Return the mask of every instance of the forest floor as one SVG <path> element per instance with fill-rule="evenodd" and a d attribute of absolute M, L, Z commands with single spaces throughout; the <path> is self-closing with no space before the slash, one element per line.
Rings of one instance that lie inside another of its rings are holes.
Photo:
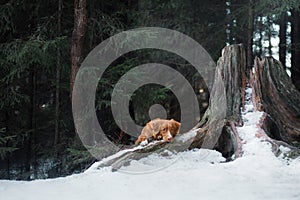
<path fill-rule="evenodd" d="M 94 199 L 113 200 L 120 199 L 124 200 L 128 199 L 132 200 L 137 199 L 204 199 L 229 200 L 242 199 L 244 200 L 263 199 L 281 200 L 290 199 L 300 200 L 300 158 L 296 159 L 289 159 L 282 154 L 276 158 L 272 152 L 270 144 L 262 141 L 254 135 L 258 132 L 257 125 L 263 112 L 253 112 L 253 105 L 249 101 L 246 106 L 246 110 L 243 114 L 244 126 L 237 129 L 243 143 L 243 156 L 231 162 L 226 162 L 219 152 L 211 150 L 199 149 L 173 154 L 168 157 L 161 156 L 154 154 L 138 161 L 132 161 L 130 165 L 122 168 L 116 172 L 111 172 L 110 167 L 97 169 L 99 162 L 95 164 L 84 173 L 73 175 L 64 178 L 30 181 L 32 182 L 20 181 L 8 181 L 4 180 L 0 181 L 0 199 L 11 200 L 35 200 L 39 199 L 48 200 L 71 200 Z M 248 98 L 252 90 L 248 88 L 247 92 Z M 280 149 L 284 152 L 288 149 Z"/>

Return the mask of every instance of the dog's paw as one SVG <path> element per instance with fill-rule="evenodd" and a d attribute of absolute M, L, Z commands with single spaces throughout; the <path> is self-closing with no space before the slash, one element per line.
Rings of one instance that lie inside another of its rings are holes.
<path fill-rule="evenodd" d="M 141 142 L 140 145 L 142 146 L 146 146 L 148 144 L 148 140 L 145 140 Z"/>

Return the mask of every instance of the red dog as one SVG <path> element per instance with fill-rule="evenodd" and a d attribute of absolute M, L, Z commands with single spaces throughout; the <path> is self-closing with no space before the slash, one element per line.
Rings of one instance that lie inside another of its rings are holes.
<path fill-rule="evenodd" d="M 182 125 L 178 122 L 172 119 L 170 120 L 166 120 L 157 118 L 157 119 L 152 120 L 146 124 L 147 125 L 143 128 L 141 133 L 135 143 L 136 144 L 142 143 L 142 145 L 148 144 L 147 143 L 149 138 L 152 138 L 158 140 L 162 139 L 165 141 L 170 142 L 175 136 L 175 135 L 179 133 L 180 125 Z"/>

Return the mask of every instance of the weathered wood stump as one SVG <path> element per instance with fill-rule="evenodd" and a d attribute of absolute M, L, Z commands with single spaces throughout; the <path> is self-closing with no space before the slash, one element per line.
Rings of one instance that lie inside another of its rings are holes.
<path fill-rule="evenodd" d="M 217 67 L 215 74 L 215 80 L 208 108 L 204 116 L 201 121 L 196 127 L 200 127 L 199 134 L 203 131 L 203 127 L 209 127 L 205 134 L 204 140 L 201 139 L 197 140 L 197 136 L 191 147 L 194 148 L 198 147 L 207 148 L 213 147 L 222 153 L 224 157 L 229 158 L 234 151 L 236 158 L 242 155 L 241 142 L 236 130 L 236 126 L 240 126 L 243 125 L 241 114 L 241 107 L 243 107 L 245 97 L 246 77 L 245 70 L 246 62 L 245 51 L 242 45 L 232 45 L 224 48 L 222 52 L 222 57 L 218 60 Z M 225 113 L 221 110 L 225 108 Z M 225 95 L 221 94 L 225 91 Z"/>
<path fill-rule="evenodd" d="M 272 143 L 274 150 L 280 146 L 285 146 L 299 153 L 299 150 L 290 145 L 299 145 L 300 139 L 300 93 L 292 83 L 290 78 L 285 71 L 280 62 L 271 57 L 268 57 L 261 60 L 259 58 L 255 58 L 254 67 L 253 71 L 250 75 L 250 83 L 253 91 L 252 98 L 255 110 L 266 112 L 261 120 L 260 126 L 266 134 L 260 134 L 260 137 L 264 137 L 268 141 Z"/>

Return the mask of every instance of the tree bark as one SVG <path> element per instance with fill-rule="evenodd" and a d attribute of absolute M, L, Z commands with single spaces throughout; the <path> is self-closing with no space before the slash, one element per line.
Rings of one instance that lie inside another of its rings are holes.
<path fill-rule="evenodd" d="M 291 34 L 291 41 L 292 45 L 291 54 L 291 76 L 293 84 L 295 85 L 298 90 L 300 90 L 300 12 L 295 10 L 293 12 L 292 10 L 292 15 Z"/>
<path fill-rule="evenodd" d="M 263 130 L 272 138 L 284 141 L 290 144 L 297 144 L 300 140 L 300 94 L 292 83 L 285 71 L 280 62 L 270 57 L 262 60 L 256 57 L 254 64 L 254 71 L 251 80 L 252 90 L 253 88 L 252 99 L 253 103 L 256 110 L 263 111 L 268 114 L 262 124 Z"/>
<path fill-rule="evenodd" d="M 72 35 L 71 57 L 71 68 L 70 89 L 70 96 L 72 96 L 73 87 L 76 75 L 82 61 L 82 56 L 84 40 L 85 35 L 87 27 L 87 17 L 86 0 L 75 0 L 74 3 L 74 27 Z"/>

